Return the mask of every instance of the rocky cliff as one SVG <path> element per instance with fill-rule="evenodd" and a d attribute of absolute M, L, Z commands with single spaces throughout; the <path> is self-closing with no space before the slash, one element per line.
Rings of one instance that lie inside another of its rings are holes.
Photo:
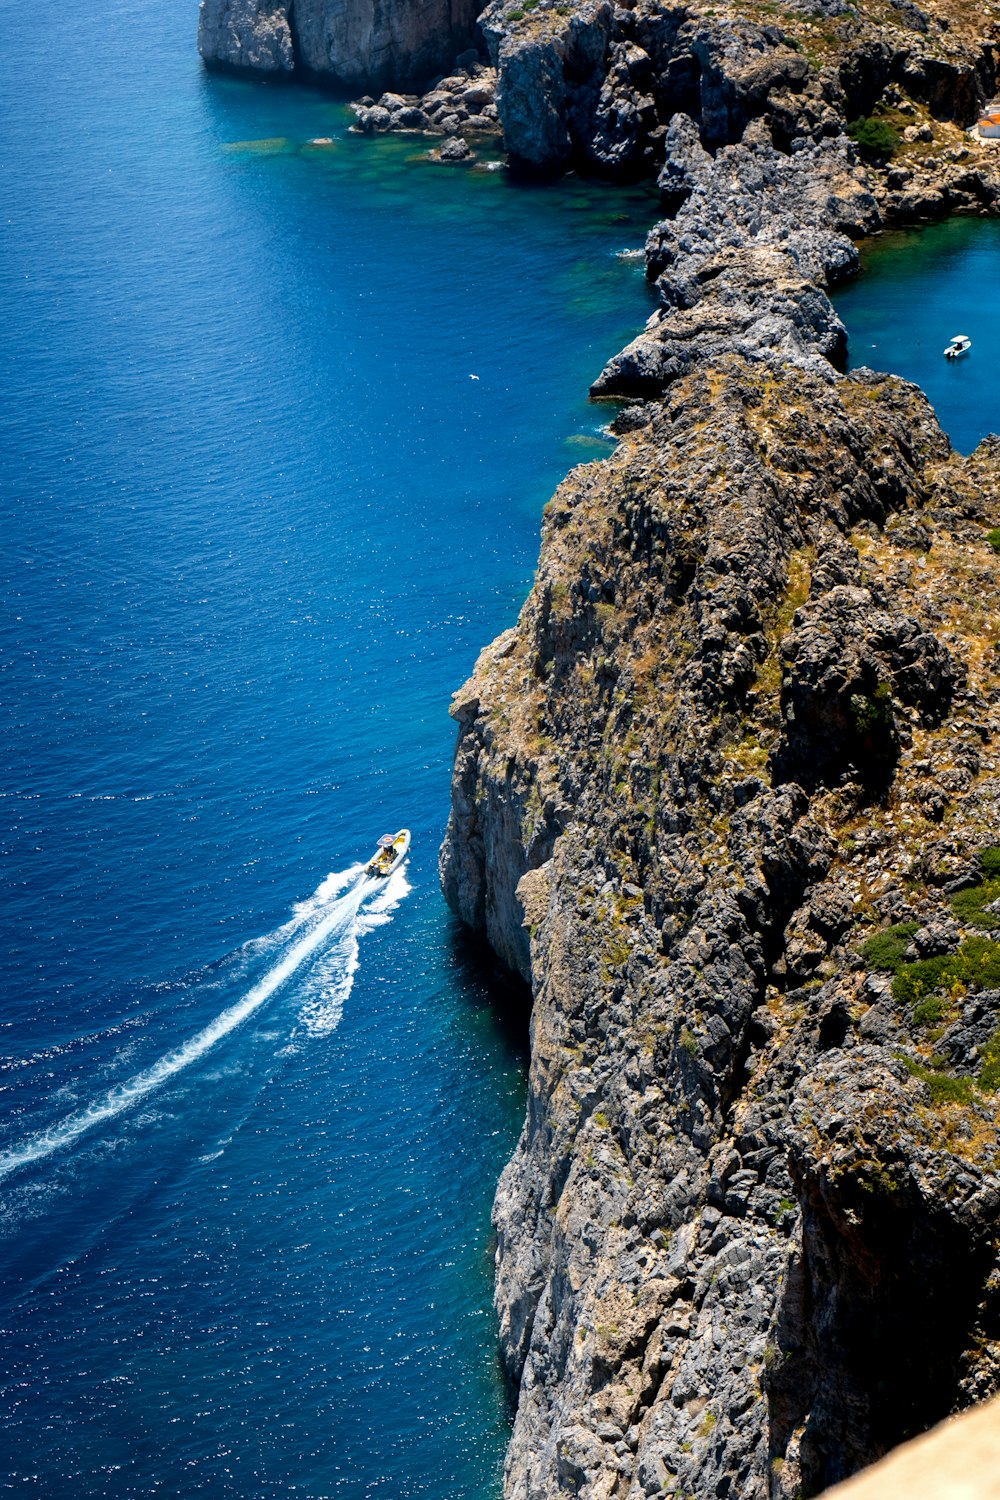
<path fill-rule="evenodd" d="M 1000 1020 L 1000 948 L 992 938 L 995 853 L 975 859 L 1000 826 L 997 557 L 986 537 L 1000 500 L 997 448 L 958 460 L 915 389 L 869 372 L 838 380 L 732 355 L 682 379 L 609 463 L 574 472 L 549 506 L 538 581 L 516 629 L 486 652 L 455 706 L 461 729 L 443 881 L 451 903 L 530 979 L 534 993 L 529 1110 L 524 1133 L 496 1198 L 498 1298 L 505 1359 L 519 1391 L 507 1493 L 794 1495 L 835 1480 L 958 1404 L 993 1390 L 997 1377 L 997 1102 L 979 1081 Z M 951 903 L 960 888 L 982 929 Z"/>
<path fill-rule="evenodd" d="M 516 626 L 486 650 L 452 708 L 460 727 L 441 883 L 452 908 L 532 985 L 531 1062 L 526 1127 L 496 1196 L 497 1297 L 502 1347 L 518 1405 L 504 1482 L 513 1497 L 794 1496 L 819 1492 L 946 1414 L 1000 1389 L 1000 616 L 1000 440 L 957 456 L 918 389 L 867 369 L 843 375 L 845 336 L 825 289 L 857 268 L 856 239 L 909 212 L 990 211 L 1000 195 L 993 159 L 957 128 L 993 82 L 991 45 L 953 17 L 898 0 L 871 18 L 853 8 L 673 11 L 636 1 L 499 22 L 499 4 L 486 11 L 504 129 L 525 161 L 659 157 L 667 213 L 646 247 L 661 303 L 643 336 L 609 363 L 594 389 L 628 398 L 613 458 L 572 472 L 546 509 L 538 577 Z"/>
<path fill-rule="evenodd" d="M 544 171 L 572 162 L 615 175 L 640 174 L 663 160 L 671 119 L 680 112 L 697 120 L 703 144 L 711 150 L 741 140 L 749 124 L 759 119 L 778 148 L 788 149 L 794 140 L 840 135 L 844 124 L 876 115 L 903 131 L 933 120 L 967 125 L 994 88 L 1000 14 L 994 5 L 973 8 L 938 0 L 922 9 L 910 0 L 869 0 L 857 6 L 842 0 L 720 0 L 716 3 L 667 5 L 660 0 L 586 0 L 573 4 L 553 0 L 490 0 L 479 21 L 500 80 L 498 101 L 507 147 L 514 161 Z"/>
<path fill-rule="evenodd" d="M 198 37 L 200 54 L 208 65 L 276 77 L 303 74 L 347 88 L 387 88 L 421 83 L 446 71 L 457 55 L 473 41 L 478 5 L 475 0 L 408 0 L 404 3 L 376 4 L 371 0 L 234 0 L 201 0 Z"/>

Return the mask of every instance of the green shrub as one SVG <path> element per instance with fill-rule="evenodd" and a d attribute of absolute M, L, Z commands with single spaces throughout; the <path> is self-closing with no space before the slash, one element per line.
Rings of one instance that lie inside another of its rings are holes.
<path fill-rule="evenodd" d="M 1000 555 L 1000 528 L 994 528 L 987 533 L 986 538 L 987 542 L 998 555 Z"/>
<path fill-rule="evenodd" d="M 852 693 L 850 700 L 850 711 L 855 722 L 855 730 L 862 738 L 869 739 L 874 735 L 883 735 L 887 732 L 891 733 L 895 726 L 895 715 L 892 709 L 892 689 L 887 682 L 880 682 L 872 693 Z"/>
<path fill-rule="evenodd" d="M 925 1002 L 930 996 L 954 994 L 966 991 L 1000 987 L 1000 943 L 986 936 L 972 935 L 963 942 L 958 952 L 902 965 L 896 973 L 892 988 L 894 998 L 899 1004 L 913 1007 L 913 1020 L 918 1025 L 933 1024 L 944 1016 L 944 1002 L 934 1016 Z"/>
<path fill-rule="evenodd" d="M 981 1065 L 977 1079 L 980 1088 L 987 1092 L 995 1092 L 1000 1086 L 1000 1027 L 998 1027 L 983 1048 L 981 1054 Z"/>
<path fill-rule="evenodd" d="M 905 952 L 910 939 L 920 926 L 916 921 L 895 925 L 875 934 L 862 945 L 861 954 L 870 968 L 896 973 L 905 961 Z"/>
<path fill-rule="evenodd" d="M 957 960 L 957 956 L 945 955 L 902 965 L 897 972 L 892 988 L 894 998 L 900 1005 L 917 1006 L 925 996 L 945 987 L 951 975 L 951 969 Z"/>
<path fill-rule="evenodd" d="M 962 979 L 971 989 L 1000 988 L 1000 943 L 984 936 L 975 935 L 966 939 L 960 951 L 960 956 L 963 960 L 963 970 Z"/>
<path fill-rule="evenodd" d="M 972 1102 L 974 1087 L 973 1079 L 937 1072 L 919 1063 L 908 1055 L 900 1053 L 898 1057 L 911 1075 L 928 1084 L 933 1104 L 952 1103 L 968 1104 Z"/>
<path fill-rule="evenodd" d="M 1000 899 L 1000 846 L 991 846 L 979 851 L 980 880 L 974 885 L 957 893 L 951 900 L 951 906 L 956 916 L 963 925 L 978 928 L 983 931 L 992 931 L 1000 929 L 1000 913 L 986 911 L 987 906 Z"/>
<path fill-rule="evenodd" d="M 960 892 L 953 897 L 951 904 L 955 915 L 963 925 L 990 931 L 1000 928 L 1000 914 L 986 910 L 986 906 L 1000 898 L 1000 879 L 992 879 Z"/>
<path fill-rule="evenodd" d="M 948 1004 L 942 996 L 932 996 L 916 1006 L 913 1012 L 913 1021 L 915 1025 L 925 1028 L 936 1026 L 943 1018 Z"/>
<path fill-rule="evenodd" d="M 696 1056 L 699 1050 L 697 1040 L 689 1028 L 685 1026 L 682 1030 L 679 1041 L 680 1047 L 692 1056 Z"/>
<path fill-rule="evenodd" d="M 959 1077 L 951 1075 L 930 1073 L 926 1080 L 931 1093 L 932 1101 L 935 1105 L 948 1102 L 966 1104 L 972 1102 L 973 1092 L 973 1080 L 966 1077 Z"/>
<path fill-rule="evenodd" d="M 884 120 L 863 116 L 848 125 L 848 134 L 856 143 L 863 158 L 871 161 L 882 160 L 893 155 L 901 143 L 901 137 L 898 131 Z"/>

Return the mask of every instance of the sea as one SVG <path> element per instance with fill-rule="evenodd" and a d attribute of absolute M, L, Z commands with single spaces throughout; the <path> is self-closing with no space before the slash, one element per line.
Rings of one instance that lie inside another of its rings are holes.
<path fill-rule="evenodd" d="M 897 374 L 920 385 L 933 404 L 940 422 L 957 451 L 969 454 L 988 433 L 1000 433 L 1000 404 L 996 376 L 1000 363 L 1000 219 L 957 217 L 936 225 L 890 232 L 866 242 L 862 248 L 862 275 L 833 294 L 833 300 L 849 334 L 849 368 L 864 366 Z M 955 334 L 966 334 L 973 342 L 968 354 L 956 361 L 945 360 L 943 351 Z"/>
<path fill-rule="evenodd" d="M 571 466 L 607 454 L 609 409 L 587 404 L 587 385 L 651 311 L 638 251 L 656 211 L 650 187 L 515 184 L 487 158 L 472 170 L 434 165 L 421 138 L 359 139 L 344 103 L 318 92 L 204 74 L 196 52 L 197 5 L 136 0 L 7 7 L 0 75 L 0 381 L 0 848 L 2 852 L 0 1054 L 0 1491 L 48 1497 L 319 1497 L 462 1500 L 497 1496 L 510 1419 L 492 1308 L 491 1196 L 524 1117 L 526 996 L 462 934 L 439 894 L 437 870 L 456 733 L 447 706 L 486 642 L 513 622 L 533 578 L 543 504 Z M 410 860 L 385 883 L 362 876 L 378 836 L 410 827 Z"/>
<path fill-rule="evenodd" d="M 485 643 L 513 622 L 533 578 L 542 506 L 570 466 L 606 455 L 608 410 L 586 402 L 587 385 L 651 310 L 638 252 L 657 208 L 649 187 L 514 183 L 487 154 L 474 169 L 435 166 L 420 138 L 359 139 L 344 104 L 323 93 L 204 74 L 196 54 L 194 1 L 93 0 L 7 8 L 0 74 L 0 380 L 0 802 L 2 1001 L 0 1005 L 0 1491 L 40 1497 L 335 1497 L 339 1500 L 492 1500 L 511 1421 L 492 1309 L 491 1196 L 524 1117 L 526 996 L 460 929 L 439 896 L 436 859 L 446 820 L 455 729 L 446 707 Z M 958 447 L 971 448 L 995 420 L 998 226 L 962 222 L 884 240 L 866 252 L 866 275 L 836 299 L 851 333 L 852 358 L 922 380 Z M 406 825 L 413 832 L 410 860 L 385 883 L 363 877 L 376 838 Z M 974 352 L 957 368 L 939 355 L 953 332 L 971 332 Z"/>

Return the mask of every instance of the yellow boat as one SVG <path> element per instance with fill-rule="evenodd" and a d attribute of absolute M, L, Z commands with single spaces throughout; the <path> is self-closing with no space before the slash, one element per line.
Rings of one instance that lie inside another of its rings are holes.
<path fill-rule="evenodd" d="M 394 835 L 385 834 L 379 839 L 377 852 L 368 864 L 365 872 L 367 876 L 387 877 L 402 861 L 410 849 L 410 831 L 404 828 Z"/>

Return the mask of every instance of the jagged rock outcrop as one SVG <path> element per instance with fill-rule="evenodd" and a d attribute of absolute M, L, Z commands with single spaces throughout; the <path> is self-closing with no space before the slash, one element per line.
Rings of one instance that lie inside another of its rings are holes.
<path fill-rule="evenodd" d="M 936 1102 L 927 1031 L 860 957 L 858 936 L 887 917 L 931 928 L 948 913 L 942 886 L 1000 819 L 998 753 L 982 748 L 1000 734 L 997 623 L 989 606 L 1000 564 L 984 533 L 1000 502 L 1000 469 L 986 450 L 967 463 L 954 455 L 916 389 L 869 372 L 830 381 L 778 358 L 762 364 L 731 355 L 681 378 L 608 462 L 573 472 L 548 508 L 539 576 L 517 627 L 486 652 L 455 704 L 460 726 L 454 809 L 441 867 L 450 903 L 532 982 L 531 1093 L 524 1135 L 496 1198 L 502 1348 L 519 1395 L 507 1474 L 507 1494 L 790 1496 L 836 1480 L 957 1404 L 996 1388 L 1000 1370 L 995 1282 L 1000 1185 L 996 1100 L 955 1083 L 961 1102 Z M 788 763 L 787 734 L 818 685 L 872 654 L 894 726 L 891 802 L 871 790 L 854 723 L 829 710 L 820 736 Z M 926 764 L 964 788 L 939 825 L 926 811 Z M 922 530 L 937 560 L 932 589 L 906 529 L 892 531 L 899 518 Z M 985 990 L 977 1036 L 996 1032 L 1000 992 Z M 975 1043 L 953 1053 L 978 1069 Z"/>
<path fill-rule="evenodd" d="M 367 0 L 250 0 L 201 0 L 198 47 L 207 65 L 268 75 L 291 75 L 297 71 L 350 89 L 402 87 L 425 83 L 448 70 L 456 56 L 475 42 L 476 0 L 418 0 L 374 6 Z"/>
<path fill-rule="evenodd" d="M 803 604 L 783 645 L 782 733 L 774 754 L 775 774 L 810 787 L 841 779 L 847 767 L 873 787 L 890 780 L 902 747 L 894 704 L 917 710 L 927 725 L 939 724 L 948 713 L 963 670 L 945 646 L 909 615 L 893 610 L 887 592 L 863 587 L 859 581 L 839 583 Z"/>
<path fill-rule="evenodd" d="M 698 120 L 703 144 L 711 149 L 740 141 L 751 123 L 759 120 L 777 147 L 786 151 L 795 139 L 821 140 L 885 103 L 941 121 L 969 124 L 996 84 L 995 36 L 980 13 L 926 14 L 926 26 L 913 28 L 915 6 L 888 8 L 871 15 L 839 3 L 774 9 L 766 20 L 759 8 L 732 0 L 715 6 L 663 5 L 657 0 L 586 0 L 581 4 L 510 5 L 509 0 L 491 0 L 479 20 L 499 79 L 498 109 L 513 162 L 536 171 L 555 171 L 570 161 L 616 175 L 640 174 L 665 159 L 667 134 L 673 117 L 680 112 Z"/>

